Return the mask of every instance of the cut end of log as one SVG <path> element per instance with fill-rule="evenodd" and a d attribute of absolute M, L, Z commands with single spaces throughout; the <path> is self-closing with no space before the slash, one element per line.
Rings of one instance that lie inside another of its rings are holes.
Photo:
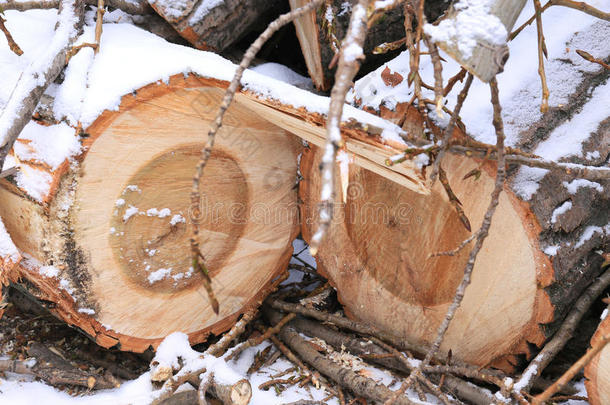
<path fill-rule="evenodd" d="M 585 383 L 589 401 L 591 405 L 602 405 L 610 403 L 610 346 L 606 345 L 591 361 L 585 368 L 584 373 L 586 378 Z M 610 336 L 610 318 L 605 317 L 601 322 L 591 340 L 591 347 L 595 347 L 606 336 Z"/>
<path fill-rule="evenodd" d="M 33 296 L 57 304 L 52 311 L 71 324 L 78 326 L 104 346 L 119 344 L 122 350 L 142 351 L 159 344 L 164 337 L 176 331 L 187 333 L 192 343 L 202 342 L 211 332 L 217 334 L 229 328 L 240 314 L 262 299 L 268 286 L 285 267 L 292 253 L 292 242 L 298 231 L 298 218 L 295 182 L 300 144 L 296 137 L 269 123 L 237 102 L 229 109 L 201 183 L 201 205 L 194 208 L 190 199 L 194 170 L 227 83 L 179 75 L 170 79 L 169 85 L 153 84 L 124 97 L 118 112 L 104 112 L 88 130 L 80 165 L 55 174 L 59 186 L 45 207 L 28 200 L 6 181 L 0 189 L 0 212 L 17 247 L 29 257 L 11 277 L 23 279 Z M 189 241 L 194 220 L 200 224 L 199 242 L 220 306 L 220 313 L 215 315 L 202 282 L 203 275 L 191 268 Z"/>
<path fill-rule="evenodd" d="M 349 185 L 346 204 L 336 204 L 333 223 L 317 255 L 318 266 L 338 289 L 339 297 L 350 315 L 397 336 L 405 336 L 415 342 L 431 343 L 461 280 L 470 249 L 470 245 L 453 256 L 430 256 L 434 253 L 453 250 L 471 235 L 463 224 L 438 181 L 428 196 L 404 188 L 367 170 L 351 165 L 349 175 Z M 528 342 L 541 344 L 545 339 L 539 325 L 552 320 L 553 310 L 547 295 L 542 289 L 552 270 L 550 262 L 538 249 L 536 228 L 524 205 L 507 190 L 502 197 L 488 237 L 475 266 L 472 282 L 440 349 L 446 353 L 451 350 L 455 358 L 478 365 L 494 364 L 506 369 L 515 364 L 514 355 L 524 353 L 529 355 Z M 494 182 L 495 169 L 488 163 L 484 164 L 480 178 L 463 180 L 464 175 L 477 167 L 480 161 L 450 154 L 443 162 L 449 181 L 474 229 L 480 227 Z M 301 184 L 303 236 L 308 241 L 317 226 L 316 198 L 319 194 L 320 178 L 318 167 L 321 157 L 319 149 L 313 148 L 304 153 L 300 164 L 304 179 Z"/>

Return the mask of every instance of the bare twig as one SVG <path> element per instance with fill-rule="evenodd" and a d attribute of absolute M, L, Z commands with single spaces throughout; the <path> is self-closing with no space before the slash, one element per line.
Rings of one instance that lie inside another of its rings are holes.
<path fill-rule="evenodd" d="M 605 21 L 610 21 L 610 13 L 602 11 L 584 2 L 580 2 L 571 0 L 551 0 L 548 2 L 553 4 L 551 5 L 556 5 L 575 9 Z"/>
<path fill-rule="evenodd" d="M 321 164 L 321 187 L 319 221 L 318 228 L 311 238 L 310 243 L 310 252 L 314 257 L 317 253 L 320 245 L 332 221 L 335 193 L 334 189 L 336 158 L 338 150 L 343 146 L 343 142 L 340 129 L 340 124 L 347 93 L 352 84 L 352 81 L 359 69 L 361 60 L 364 56 L 362 48 L 367 32 L 368 9 L 369 0 L 360 0 L 353 8 L 347 33 L 342 43 L 338 66 L 335 77 L 335 82 L 332 89 L 326 127 L 327 137 Z"/>
<path fill-rule="evenodd" d="M 98 0 L 97 7 L 96 23 L 95 32 L 95 40 L 96 46 L 93 53 L 98 54 L 100 47 L 100 41 L 102 32 L 103 22 L 103 16 L 105 12 L 104 4 L 104 0 Z"/>
<path fill-rule="evenodd" d="M 599 59 L 595 58 L 590 54 L 582 50 L 576 50 L 576 53 L 584 59 L 590 62 L 598 64 L 606 69 L 610 69 L 610 65 Z"/>
<path fill-rule="evenodd" d="M 0 173 L 0 179 L 3 178 L 16 174 L 18 171 L 19 170 L 18 167 L 13 167 L 1 172 Z"/>
<path fill-rule="evenodd" d="M 537 376 L 539 376 L 572 336 L 583 316 L 596 299 L 610 284 L 610 270 L 606 270 L 594 283 L 590 285 L 578 299 L 570 312 L 567 316 L 559 329 L 553 337 L 530 363 L 514 386 L 517 391 L 528 392 Z"/>
<path fill-rule="evenodd" d="M 443 90 L 443 96 L 445 97 L 450 93 L 454 86 L 458 81 L 461 82 L 466 77 L 467 71 L 465 68 L 461 68 L 461 69 L 457 74 L 453 76 L 448 80 L 447 84 Z"/>
<path fill-rule="evenodd" d="M 550 0 L 542 7 L 541 12 L 543 12 L 551 6 L 555 5 L 562 6 L 579 10 L 588 14 L 606 21 L 610 21 L 610 13 L 604 12 L 600 10 L 593 7 L 586 3 L 569 0 Z M 533 22 L 536 18 L 536 13 L 534 15 L 509 35 L 508 41 L 513 40 L 522 30 Z"/>
<path fill-rule="evenodd" d="M 547 85 L 544 64 L 544 59 L 547 55 L 541 15 L 542 13 L 540 2 L 539 0 L 533 0 L 534 2 L 537 30 L 538 52 L 538 62 L 539 60 L 538 72 L 541 79 L 542 93 L 542 98 L 540 111 L 545 114 L 548 110 L 548 105 L 549 91 Z"/>
<path fill-rule="evenodd" d="M 604 335 L 601 340 L 597 342 L 595 346 L 590 349 L 575 363 L 552 385 L 540 394 L 533 398 L 532 405 L 538 405 L 542 404 L 553 396 L 556 392 L 560 391 L 563 387 L 571 381 L 577 373 L 589 363 L 610 341 L 610 335 Z"/>
<path fill-rule="evenodd" d="M 271 336 L 277 333 L 281 328 L 284 325 L 294 318 L 296 315 L 293 313 L 285 316 L 278 324 L 273 327 L 268 328 L 263 334 L 255 338 L 251 338 L 239 346 L 234 349 L 226 358 L 227 362 L 228 361 L 238 356 L 246 349 L 250 347 L 258 345 Z"/>
<path fill-rule="evenodd" d="M 209 388 L 212 383 L 214 374 L 213 372 L 209 374 L 208 378 L 204 379 L 202 379 L 198 388 L 197 392 L 198 404 L 201 405 L 208 405 L 208 403 L 206 399 L 206 395 Z"/>
<path fill-rule="evenodd" d="M 473 81 L 473 75 L 469 72 L 462 91 L 458 95 L 456 105 L 452 114 L 448 125 L 444 132 L 440 147 L 439 152 L 434 162 L 430 176 L 430 182 L 433 183 L 436 179 L 441 163 L 445 153 L 449 146 L 449 142 L 452 136 L 462 107 L 466 98 L 471 85 Z"/>
<path fill-rule="evenodd" d="M 233 326 L 229 332 L 225 333 L 219 341 L 208 348 L 205 353 L 211 355 L 218 357 L 222 355 L 227 349 L 231 342 L 243 333 L 248 324 L 254 319 L 257 313 L 256 307 L 254 308 L 244 314 L 240 320 Z"/>
<path fill-rule="evenodd" d="M 446 173 L 442 167 L 439 167 L 439 179 L 448 197 L 451 204 L 454 208 L 457 213 L 460 220 L 466 229 L 470 232 L 471 230 L 471 225 L 461 205 L 460 201 L 453 191 L 451 187 L 448 179 Z"/>
<path fill-rule="evenodd" d="M 304 14 L 319 6 L 323 0 L 315 0 L 302 7 L 280 16 L 272 22 L 268 26 L 250 46 L 246 52 L 236 71 L 230 84 L 226 91 L 216 117 L 209 130 L 206 144 L 201 153 L 201 157 L 196 167 L 196 172 L 194 176 L 191 194 L 191 202 L 195 212 L 195 216 L 199 214 L 201 199 L 199 190 L 203 171 L 211 155 L 217 132 L 221 128 L 224 116 L 231 103 L 238 88 L 243 74 L 263 45 L 278 29 Z M 192 222 L 192 234 L 190 240 L 192 265 L 194 269 L 200 270 L 203 275 L 204 283 L 211 304 L 215 312 L 219 314 L 219 305 L 212 288 L 207 269 L 203 260 L 199 246 L 199 227 L 197 221 Z"/>
<path fill-rule="evenodd" d="M 424 35 L 424 40 L 430 52 L 430 56 L 433 64 L 435 84 L 434 86 L 435 98 L 435 103 L 436 111 L 439 116 L 442 116 L 442 103 L 444 95 L 442 73 L 442 65 L 438 49 L 435 43 L 426 35 Z"/>
<path fill-rule="evenodd" d="M 427 257 L 430 258 L 440 256 L 453 256 L 457 254 L 458 253 L 478 236 L 478 232 L 476 232 L 459 244 L 455 249 L 449 251 L 445 251 L 432 253 Z"/>
<path fill-rule="evenodd" d="M 23 52 L 16 42 L 15 41 L 5 25 L 6 20 L 3 18 L 1 14 L 0 15 L 0 29 L 4 34 L 7 40 L 9 47 L 13 52 L 19 56 L 23 54 Z M 0 9 L 0 14 L 2 10 L 3 9 Z"/>

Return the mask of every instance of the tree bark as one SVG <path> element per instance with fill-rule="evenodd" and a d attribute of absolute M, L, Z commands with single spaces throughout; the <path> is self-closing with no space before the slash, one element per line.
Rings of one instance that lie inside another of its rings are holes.
<path fill-rule="evenodd" d="M 227 0 L 219 2 L 213 2 L 201 0 L 179 3 L 149 0 L 150 5 L 180 33 L 186 40 L 199 49 L 207 50 L 222 51 L 238 41 L 263 19 L 268 13 L 272 13 L 280 4 L 278 0 Z"/>

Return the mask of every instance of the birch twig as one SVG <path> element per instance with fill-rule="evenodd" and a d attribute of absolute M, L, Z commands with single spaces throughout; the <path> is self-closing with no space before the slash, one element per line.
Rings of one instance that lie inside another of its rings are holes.
<path fill-rule="evenodd" d="M 342 43 L 338 66 L 335 77 L 335 83 L 332 89 L 326 128 L 327 132 L 327 139 L 321 165 L 321 175 L 322 183 L 321 188 L 319 222 L 318 228 L 312 237 L 310 243 L 310 252 L 314 257 L 332 221 L 334 202 L 335 161 L 338 150 L 343 146 L 343 142 L 340 130 L 340 124 L 347 93 L 352 84 L 352 81 L 359 69 L 361 60 L 364 56 L 362 48 L 367 32 L 368 8 L 369 0 L 359 0 L 358 4 L 354 6 L 346 36 Z"/>

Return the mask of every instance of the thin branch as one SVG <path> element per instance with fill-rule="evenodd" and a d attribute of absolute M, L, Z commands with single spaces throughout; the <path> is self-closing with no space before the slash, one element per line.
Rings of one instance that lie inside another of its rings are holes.
<path fill-rule="evenodd" d="M 590 62 L 598 64 L 606 69 L 610 69 L 610 65 L 599 59 L 594 58 L 592 55 L 582 50 L 576 50 L 576 53 L 584 59 Z"/>
<path fill-rule="evenodd" d="M 584 2 L 580 2 L 571 0 L 551 0 L 552 5 L 556 5 L 575 9 L 605 21 L 610 21 L 610 13 L 602 11 Z"/>
<path fill-rule="evenodd" d="M 576 9 L 588 14 L 606 21 L 610 21 L 610 13 L 602 11 L 583 2 L 578 2 L 570 0 L 550 0 L 542 7 L 541 12 L 543 12 L 551 6 L 556 5 Z M 508 41 L 512 41 L 522 30 L 533 22 L 536 18 L 536 13 L 534 15 L 509 35 Z"/>
<path fill-rule="evenodd" d="M 549 92 L 547 84 L 544 63 L 544 59 L 547 55 L 545 41 L 541 16 L 542 10 L 540 3 L 540 0 L 534 0 L 535 13 L 537 28 L 538 57 L 539 64 L 538 72 L 541 79 L 542 93 L 542 99 L 540 109 L 541 113 L 546 113 L 548 110 L 548 104 Z"/>
<path fill-rule="evenodd" d="M 446 129 L 445 129 L 441 143 L 439 152 L 434 162 L 430 176 L 430 182 L 433 184 L 439 171 L 442 160 L 449 146 L 449 142 L 453 134 L 461 109 L 468 94 L 471 85 L 473 81 L 473 75 L 469 72 L 467 78 L 462 90 L 458 95 L 455 108 L 451 116 L 450 121 Z"/>
<path fill-rule="evenodd" d="M 211 155 L 217 133 L 221 127 L 225 113 L 229 107 L 239 86 L 243 74 L 265 42 L 277 31 L 283 26 L 320 5 L 324 0 L 315 0 L 302 7 L 280 16 L 272 22 L 268 26 L 250 46 L 246 52 L 236 71 L 230 84 L 226 91 L 221 105 L 208 133 L 207 142 L 201 153 L 201 157 L 196 167 L 196 172 L 194 176 L 191 194 L 191 202 L 197 216 L 200 208 L 201 196 L 199 190 L 203 171 Z M 192 234 L 190 239 L 191 257 L 194 268 L 202 272 L 205 287 L 212 306 L 215 312 L 219 314 L 219 305 L 212 288 L 207 269 L 202 258 L 199 242 L 199 225 L 197 221 L 192 222 Z"/>
<path fill-rule="evenodd" d="M 574 378 L 576 374 L 590 362 L 610 341 L 610 335 L 604 335 L 600 341 L 596 343 L 596 345 L 590 349 L 575 363 L 553 384 L 543 392 L 532 399 L 532 405 L 540 405 L 552 397 L 555 393 L 559 391 Z"/>
<path fill-rule="evenodd" d="M 455 75 L 449 79 L 443 91 L 443 96 L 445 97 L 450 93 L 454 86 L 458 81 L 462 82 L 465 77 L 466 77 L 467 71 L 466 69 L 462 67 L 460 71 Z"/>
<path fill-rule="evenodd" d="M 265 340 L 276 334 L 282 327 L 296 316 L 294 313 L 292 313 L 285 316 L 275 327 L 271 327 L 266 330 L 263 334 L 255 338 L 251 338 L 234 349 L 225 359 L 227 361 L 237 357 L 246 349 L 260 344 Z"/>
<path fill-rule="evenodd" d="M 449 199 L 449 201 L 457 213 L 460 220 L 466 229 L 471 233 L 471 225 L 461 205 L 462 205 L 460 201 L 453 191 L 451 187 L 448 179 L 446 173 L 442 167 L 439 167 L 439 179 Z"/>
<path fill-rule="evenodd" d="M 424 40 L 429 50 L 431 59 L 433 64 L 434 75 L 435 83 L 434 87 L 435 99 L 435 104 L 437 115 L 441 116 L 443 104 L 442 103 L 444 95 L 442 73 L 442 65 L 438 49 L 435 43 L 426 35 L 423 36 Z"/>
<path fill-rule="evenodd" d="M 100 47 L 100 43 L 102 31 L 103 21 L 103 16 L 105 12 L 104 4 L 104 0 L 98 0 L 97 5 L 96 25 L 95 30 L 95 40 L 96 46 L 94 49 L 94 54 L 98 54 Z"/>
<path fill-rule="evenodd" d="M 7 40 L 9 47 L 13 52 L 19 56 L 23 54 L 23 52 L 16 42 L 15 41 L 5 25 L 6 20 L 0 15 L 0 29 L 4 34 Z M 0 9 L 0 13 L 2 12 L 2 9 Z"/>
<path fill-rule="evenodd" d="M 553 337 L 530 363 L 514 386 L 516 390 L 523 392 L 528 392 L 534 381 L 550 363 L 573 335 L 580 321 L 598 296 L 610 285 L 610 270 L 606 270 L 594 283 L 590 285 L 578 299 L 560 327 Z"/>
<path fill-rule="evenodd" d="M 335 82 L 332 89 L 326 127 L 327 137 L 321 164 L 321 180 L 320 207 L 318 228 L 310 240 L 310 252 L 314 257 L 317 253 L 320 245 L 332 221 L 335 193 L 334 186 L 335 179 L 336 157 L 338 151 L 343 145 L 340 124 L 347 93 L 352 84 L 354 78 L 360 67 L 360 61 L 364 56 L 362 48 L 367 32 L 368 8 L 369 0 L 359 0 L 358 4 L 354 6 L 350 20 L 348 31 L 342 43 L 338 66 L 335 76 Z"/>

